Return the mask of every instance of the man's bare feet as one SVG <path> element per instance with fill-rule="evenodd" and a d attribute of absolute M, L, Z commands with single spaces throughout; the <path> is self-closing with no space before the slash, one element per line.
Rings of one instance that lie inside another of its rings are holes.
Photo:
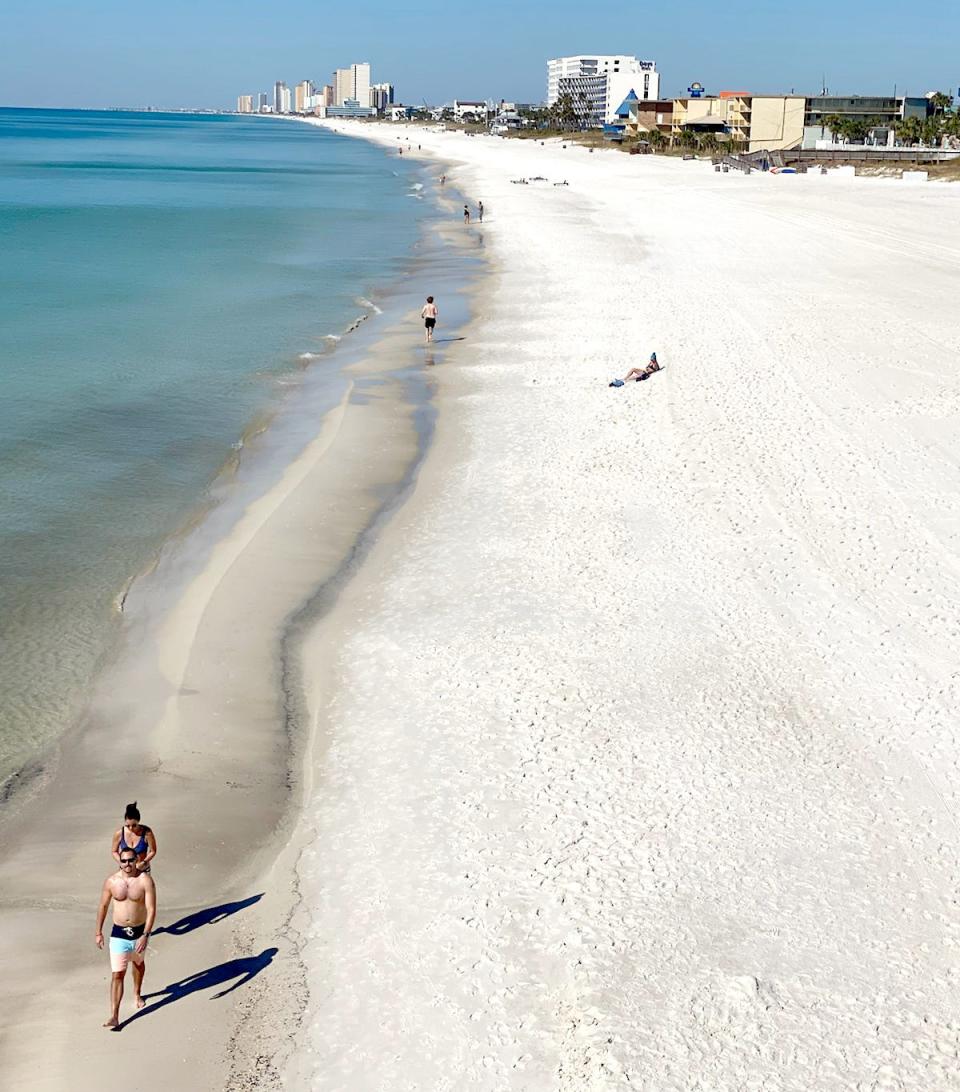
<path fill-rule="evenodd" d="M 115 1030 L 119 1028 L 119 1022 L 115 1017 L 110 1017 L 102 1026 L 106 1028 Z"/>
<path fill-rule="evenodd" d="M 136 1008 L 139 1010 L 145 1007 L 145 1001 L 143 997 L 138 995 L 135 999 Z"/>

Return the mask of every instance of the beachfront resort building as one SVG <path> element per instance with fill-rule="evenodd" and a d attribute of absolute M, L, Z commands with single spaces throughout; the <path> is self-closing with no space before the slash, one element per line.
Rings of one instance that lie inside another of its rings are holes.
<path fill-rule="evenodd" d="M 571 94 L 576 113 L 583 124 L 589 127 L 599 127 L 614 120 L 618 108 L 632 89 L 638 100 L 659 99 L 659 74 L 654 61 L 644 61 L 632 56 L 618 55 L 578 55 L 552 59 L 547 61 L 547 106 L 554 106 L 562 95 Z"/>
<path fill-rule="evenodd" d="M 237 101 L 237 113 L 253 113 L 253 95 L 239 95 Z"/>
<path fill-rule="evenodd" d="M 701 136 L 712 132 L 721 141 L 729 141 L 748 151 L 799 148 L 803 139 L 806 98 L 801 95 L 757 95 L 744 91 L 722 91 L 716 96 L 691 96 L 674 99 L 670 122 L 670 137 L 678 142 L 686 131 Z"/>
<path fill-rule="evenodd" d="M 484 101 L 470 100 L 454 100 L 452 107 L 454 118 L 457 122 L 462 122 L 469 119 L 486 119 L 488 111 L 487 103 Z"/>
<path fill-rule="evenodd" d="M 333 106 L 338 107 L 344 106 L 349 102 L 355 102 L 366 107 L 370 106 L 371 76 L 370 63 L 355 63 L 347 68 L 336 69 L 333 75 Z"/>
<path fill-rule="evenodd" d="M 376 110 L 379 115 L 384 114 L 388 106 L 394 103 L 395 94 L 395 90 L 392 84 L 385 82 L 371 84 L 370 90 L 369 105 Z"/>
<path fill-rule="evenodd" d="M 294 90 L 294 111 L 299 114 L 306 112 L 313 107 L 310 101 L 314 95 L 314 88 L 311 80 L 304 80 L 297 84 Z"/>
<path fill-rule="evenodd" d="M 893 96 L 838 96 L 822 95 L 807 98 L 804 122 L 803 148 L 816 148 L 818 141 L 833 139 L 825 120 L 834 117 L 872 123 L 879 128 L 892 129 L 898 121 L 911 117 L 926 120 L 930 110 L 929 100 L 925 97 Z"/>
<path fill-rule="evenodd" d="M 274 91 L 273 96 L 274 100 L 273 105 L 274 112 L 280 114 L 286 114 L 291 112 L 291 93 L 289 87 L 282 81 L 277 81 L 274 86 Z"/>

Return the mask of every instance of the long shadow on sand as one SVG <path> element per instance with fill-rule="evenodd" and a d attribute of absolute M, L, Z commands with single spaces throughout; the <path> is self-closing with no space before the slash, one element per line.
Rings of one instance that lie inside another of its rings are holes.
<path fill-rule="evenodd" d="M 183 935 L 210 924 L 215 924 L 256 903 L 263 897 L 263 892 L 245 899 L 206 908 L 184 917 L 169 925 L 160 927 L 154 930 L 154 935 L 165 933 L 173 935 Z"/>
<path fill-rule="evenodd" d="M 238 981 L 214 994 L 210 999 L 221 998 L 248 982 L 271 964 L 278 951 L 277 947 L 270 947 L 258 955 L 231 960 L 200 972 L 155 992 L 143 995 L 146 1002 L 154 998 L 163 997 L 163 999 L 142 1009 L 121 1023 L 116 1030 L 122 1030 L 134 1022 L 155 1013 L 160 1009 L 195 993 L 222 985 L 234 979 Z"/>

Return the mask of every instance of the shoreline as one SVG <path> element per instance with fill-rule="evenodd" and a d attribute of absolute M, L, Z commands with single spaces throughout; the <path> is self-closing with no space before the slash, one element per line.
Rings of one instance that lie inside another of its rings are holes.
<path fill-rule="evenodd" d="M 336 357 L 349 385 L 338 407 L 326 414 L 319 435 L 307 416 L 294 423 L 292 438 L 276 440 L 291 418 L 277 420 L 254 450 L 253 461 L 279 463 L 283 473 L 264 494 L 245 500 L 240 492 L 180 539 L 165 543 L 157 566 L 135 582 L 127 604 L 125 649 L 99 678 L 85 720 L 63 738 L 38 790 L 21 796 L 4 814 L 3 889 L 19 893 L 0 902 L 1 962 L 9 984 L 0 1013 L 0 1055 L 5 1073 L 30 1073 L 34 1087 L 61 1087 L 67 1073 L 78 1088 L 118 1049 L 108 1036 L 91 1035 L 68 1011 L 96 1016 L 106 990 L 103 958 L 86 951 L 88 898 L 80 895 L 109 863 L 101 829 L 103 817 L 89 814 L 89 784 L 103 800 L 137 797 L 162 843 L 156 876 L 161 899 L 161 923 L 218 902 L 231 924 L 187 941 L 158 934 L 147 985 L 152 989 L 224 957 L 251 959 L 248 938 L 277 913 L 274 894 L 260 880 L 271 872 L 297 808 L 302 730 L 291 678 L 292 651 L 305 618 L 313 617 L 356 562 L 358 552 L 405 491 L 430 439 L 430 372 L 424 372 L 416 326 L 408 324 L 416 278 L 427 272 L 448 284 L 447 328 L 466 320 L 466 296 L 477 273 L 473 258 L 450 248 L 434 215 L 411 257 L 404 281 L 394 287 L 381 322 L 365 324 L 361 341 L 340 347 Z M 45 973 L 32 982 L 19 953 L 30 944 L 39 913 L 64 942 L 55 944 L 60 985 L 51 1010 Z M 206 1032 L 205 1072 L 215 1087 L 229 1047 L 230 1028 L 245 1006 L 220 1012 Z M 171 1064 L 161 1042 L 194 1034 L 185 1005 L 158 1016 L 168 1029 L 153 1029 L 158 1068 Z M 64 869 L 36 883 L 29 861 L 57 828 Z M 24 1030 L 51 1019 L 64 1030 L 39 1047 Z M 151 1055 L 134 1025 L 120 1054 Z M 440 365 L 456 346 L 437 344 L 432 358 Z M 63 814 L 70 814 L 69 835 L 62 835 Z M 185 1083 L 174 1071 L 166 1082 Z"/>
<path fill-rule="evenodd" d="M 960 314 L 941 309 L 922 334 L 911 325 L 912 307 L 960 284 L 960 249 L 941 240 L 960 209 L 946 190 L 918 197 L 880 182 L 735 178 L 646 159 L 433 133 L 422 135 L 423 156 L 457 164 L 450 183 L 483 200 L 490 218 L 465 236 L 489 255 L 489 273 L 475 285 L 470 336 L 436 377 L 436 434 L 415 476 L 321 622 L 297 630 L 295 657 L 308 703 L 300 803 L 228 913 L 229 928 L 200 934 L 211 957 L 244 960 L 257 979 L 212 1013 L 186 999 L 123 1040 L 167 1088 L 193 1063 L 192 1083 L 229 1088 L 445 1087 L 453 1080 L 481 1090 L 619 1087 L 762 1087 L 833 1092 L 871 1081 L 947 1092 L 954 1082 L 958 1022 L 955 812 L 960 780 L 951 604 L 960 598 L 958 462 L 960 391 L 952 346 L 960 344 Z M 611 391 L 607 383 L 656 348 L 665 369 L 649 382 Z M 76 1012 L 33 1009 L 19 1030 L 30 1042 Z M 151 986 L 192 969 L 172 937 Z M 93 996 L 88 962 L 66 983 L 71 997 Z M 4 918 L 27 940 L 31 906 L 8 908 Z M 268 547 L 311 543 L 295 520 Z M 511 186 L 513 177 L 537 173 L 569 187 Z M 338 131 L 369 139 L 379 131 L 338 121 Z M 33 853 L 56 837 L 38 825 Z M 53 958 L 71 951 L 54 928 Z M 791 256 L 773 277 L 770 254 Z"/>

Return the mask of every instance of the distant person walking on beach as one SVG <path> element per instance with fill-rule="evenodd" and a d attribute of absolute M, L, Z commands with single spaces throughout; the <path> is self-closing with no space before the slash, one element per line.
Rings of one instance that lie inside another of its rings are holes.
<path fill-rule="evenodd" d="M 464 204 L 464 224 L 470 224 L 470 214 L 468 205 Z"/>
<path fill-rule="evenodd" d="M 111 966 L 110 1015 L 102 1026 L 112 1029 L 120 1028 L 119 1012 L 124 990 L 124 981 L 128 964 L 132 965 L 136 1008 L 141 1009 L 145 1005 L 142 988 L 145 971 L 145 953 L 156 916 L 156 895 L 154 882 L 151 876 L 137 871 L 137 856 L 131 848 L 125 848 L 120 854 L 120 870 L 105 879 L 97 914 L 95 942 L 101 950 L 104 945 L 103 927 L 111 902 L 113 903 L 113 924 L 109 940 L 109 949 Z"/>
<path fill-rule="evenodd" d="M 483 221 L 484 213 L 484 209 L 483 202 L 479 200 L 478 207 L 478 219 L 481 224 Z"/>
<path fill-rule="evenodd" d="M 434 301 L 434 296 L 428 296 L 425 304 L 421 311 L 421 317 L 424 319 L 426 342 L 433 342 L 433 333 L 438 316 L 438 309 Z"/>
<path fill-rule="evenodd" d="M 138 872 L 150 873 L 150 863 L 157 853 L 157 843 L 153 830 L 140 822 L 141 817 L 136 801 L 126 806 L 123 826 L 114 833 L 111 844 L 112 855 L 119 865 L 122 852 L 128 848 L 133 850 L 137 860 L 136 868 Z"/>

